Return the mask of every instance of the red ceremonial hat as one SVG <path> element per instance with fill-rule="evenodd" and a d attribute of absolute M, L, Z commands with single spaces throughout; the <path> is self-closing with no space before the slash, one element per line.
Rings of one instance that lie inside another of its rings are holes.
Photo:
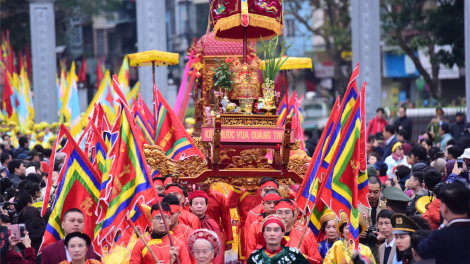
<path fill-rule="evenodd" d="M 267 225 L 273 223 L 275 223 L 279 225 L 283 231 L 284 233 L 286 230 L 286 226 L 284 221 L 279 216 L 275 215 L 269 215 L 263 220 L 262 225 L 262 231 L 259 236 L 259 244 L 261 247 L 265 247 L 266 246 L 266 242 L 264 238 L 264 230 Z M 287 241 L 284 237 L 281 241 L 282 246 L 287 244 Z"/>
<path fill-rule="evenodd" d="M 197 190 L 199 191 L 194 191 L 189 194 L 189 201 L 191 201 L 195 198 L 204 198 L 208 199 L 208 195 L 203 191 Z"/>
<path fill-rule="evenodd" d="M 221 244 L 220 240 L 215 232 L 212 231 L 207 229 L 196 229 L 189 237 L 187 243 L 188 249 L 191 255 L 194 257 L 194 245 L 196 241 L 200 239 L 208 241 L 212 246 L 214 250 L 214 258 L 218 256 L 222 247 Z"/>

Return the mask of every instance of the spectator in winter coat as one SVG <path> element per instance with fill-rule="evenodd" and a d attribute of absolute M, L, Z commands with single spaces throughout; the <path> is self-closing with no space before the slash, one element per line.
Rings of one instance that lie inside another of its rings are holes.
<path fill-rule="evenodd" d="M 9 246 L 10 248 L 6 255 L 5 259 L 5 263 L 12 264 L 36 264 L 36 253 L 35 249 L 31 246 L 31 241 L 28 234 L 28 231 L 25 231 L 25 236 L 22 241 L 20 240 L 15 240 L 13 236 L 10 236 L 9 241 Z M 24 259 L 21 253 L 15 251 L 14 247 L 16 246 L 14 245 L 20 245 L 20 244 L 25 246 L 24 253 Z"/>
<path fill-rule="evenodd" d="M 452 137 L 457 141 L 459 141 L 460 137 L 465 133 L 468 133 L 468 126 L 465 121 L 464 114 L 463 112 L 457 112 L 456 117 L 456 122 L 453 124 L 452 125 L 450 129 Z"/>
<path fill-rule="evenodd" d="M 422 217 L 427 219 L 433 230 L 438 228 L 441 222 L 439 211 L 440 209 L 440 201 L 438 196 L 437 195 L 428 206 L 426 213 Z M 424 184 L 425 189 L 432 192 L 436 195 L 436 186 L 441 182 L 442 176 L 437 170 L 433 169 L 429 169 L 424 172 Z"/>
<path fill-rule="evenodd" d="M 406 141 L 410 141 L 412 137 L 412 120 L 406 116 L 406 108 L 405 106 L 401 106 L 400 108 L 399 106 L 398 113 L 399 117 L 394 123 L 398 130 L 404 130 L 408 133 L 407 134 L 405 138 Z"/>
<path fill-rule="evenodd" d="M 448 141 L 452 139 L 452 135 L 450 133 L 450 128 L 448 123 L 444 122 L 442 122 L 441 126 L 440 124 L 439 133 L 440 137 L 439 146 L 441 150 L 441 151 L 445 151 L 447 146 Z"/>
<path fill-rule="evenodd" d="M 395 127 L 392 125 L 386 125 L 383 130 L 384 139 L 385 145 L 384 153 L 383 155 L 384 159 L 388 157 L 388 156 L 392 154 L 392 148 L 398 140 L 395 135 Z"/>
<path fill-rule="evenodd" d="M 387 176 L 389 176 L 389 178 L 393 178 L 393 167 L 395 167 L 399 165 L 399 164 L 410 167 L 407 162 L 407 158 L 404 154 L 404 150 L 401 142 L 396 142 L 392 148 L 392 154 L 387 157 L 386 157 L 384 162 L 386 163 L 388 167 L 387 172 Z"/>
<path fill-rule="evenodd" d="M 385 126 L 389 124 L 388 123 L 384 116 L 385 111 L 382 107 L 378 108 L 375 114 L 375 117 L 369 121 L 369 126 L 367 129 L 367 135 L 374 135 L 378 132 L 382 132 Z"/>
<path fill-rule="evenodd" d="M 384 109 L 382 108 L 378 108 L 376 111 L 376 117 L 370 120 L 367 131 L 367 135 L 374 135 L 378 132 L 382 132 L 385 126 L 389 124 L 388 123 L 385 119 L 384 116 Z"/>

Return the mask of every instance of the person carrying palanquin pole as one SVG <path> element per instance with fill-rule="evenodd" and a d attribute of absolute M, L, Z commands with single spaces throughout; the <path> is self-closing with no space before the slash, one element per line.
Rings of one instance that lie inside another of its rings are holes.
<path fill-rule="evenodd" d="M 156 204 L 153 205 L 151 210 L 152 220 L 151 220 L 153 229 L 152 233 L 144 238 L 146 242 L 160 263 L 171 264 L 177 263 L 176 258 L 178 258 L 181 264 L 187 264 L 192 263 L 189 254 L 186 244 L 180 240 L 173 236 L 172 238 L 174 242 L 174 248 L 170 244 L 170 239 L 165 227 L 161 213 L 162 211 L 167 223 L 170 224 L 171 208 L 169 204 L 161 201 L 161 208 Z M 139 240 L 134 247 L 131 255 L 130 264 L 146 264 L 157 263 L 142 240 Z"/>
<path fill-rule="evenodd" d="M 153 177 L 153 183 L 156 190 L 158 194 L 165 194 L 165 188 L 167 185 L 172 183 L 171 173 L 162 177 L 156 177 L 158 176 Z"/>
<path fill-rule="evenodd" d="M 275 214 L 284 220 L 286 227 L 286 232 L 284 237 L 287 241 L 287 244 L 284 246 L 293 247 L 299 247 L 299 249 L 307 259 L 309 263 L 316 264 L 322 263 L 322 258 L 318 250 L 318 246 L 316 240 L 312 240 L 310 237 L 305 235 L 301 241 L 302 233 L 303 232 L 293 228 L 297 218 L 297 214 L 296 203 L 289 199 L 283 199 L 276 202 L 274 209 Z"/>
<path fill-rule="evenodd" d="M 246 230 L 246 253 L 248 257 L 257 247 L 260 243 L 260 235 L 262 232 L 261 227 L 262 223 L 266 217 L 275 213 L 275 203 L 280 200 L 281 200 L 281 196 L 277 190 L 273 189 L 267 191 L 264 195 L 262 204 L 264 212 L 257 217 Z"/>
<path fill-rule="evenodd" d="M 245 189 L 241 189 L 235 186 L 232 186 L 233 188 L 228 195 L 226 202 L 228 208 L 236 208 L 239 216 L 239 221 L 237 225 L 238 242 L 238 254 L 239 260 L 245 260 L 246 256 L 245 251 L 246 246 L 245 239 L 245 224 L 249 211 L 258 205 L 262 202 L 262 197 L 257 191 L 253 191 Z"/>
<path fill-rule="evenodd" d="M 189 195 L 190 206 L 191 210 L 199 219 L 199 224 L 201 228 L 210 230 L 217 234 L 217 235 L 221 242 L 223 237 L 220 231 L 219 226 L 210 216 L 206 214 L 208 203 L 208 197 L 206 193 L 202 191 L 192 191 Z M 220 254 L 211 262 L 214 264 L 224 264 L 224 254 Z M 222 252 L 224 252 L 224 244 L 221 247 Z"/>
<path fill-rule="evenodd" d="M 226 197 L 221 193 L 212 189 L 211 184 L 203 183 L 198 184 L 200 190 L 205 191 L 208 197 L 208 205 L 206 213 L 213 219 L 218 223 L 220 230 L 224 236 L 222 242 L 225 246 L 225 250 L 230 250 L 232 247 L 233 240 L 232 221 L 230 213 L 230 209 L 226 205 Z"/>
<path fill-rule="evenodd" d="M 296 248 L 284 246 L 288 243 L 285 238 L 286 228 L 284 221 L 278 215 L 270 215 L 264 219 L 261 226 L 262 234 L 260 242 L 261 248 L 256 250 L 248 257 L 247 264 L 271 264 L 278 263 L 289 264 L 293 263 L 300 264 L 305 264 L 309 263 L 302 253 Z"/>
<path fill-rule="evenodd" d="M 211 230 L 205 229 L 199 229 L 194 231 L 189 237 L 187 241 L 188 249 L 191 255 L 195 260 L 197 264 L 209 264 L 218 256 L 222 254 L 223 255 L 221 242 L 217 234 Z"/>
<path fill-rule="evenodd" d="M 177 238 L 184 242 L 185 242 L 194 231 L 190 226 L 180 223 L 179 220 L 180 215 L 183 210 L 180 206 L 179 200 L 176 196 L 172 195 L 167 195 L 163 198 L 162 202 L 164 202 L 168 203 L 171 209 L 171 215 L 170 220 L 171 222 L 169 227 L 172 235 Z"/>
<path fill-rule="evenodd" d="M 166 185 L 165 190 L 165 194 L 168 195 L 172 195 L 177 196 L 180 202 L 181 212 L 179 218 L 179 222 L 189 226 L 194 230 L 199 229 L 200 227 L 198 219 L 198 217 L 192 213 L 184 209 L 183 206 L 185 200 L 185 196 L 183 191 L 184 187 L 174 183 Z"/>

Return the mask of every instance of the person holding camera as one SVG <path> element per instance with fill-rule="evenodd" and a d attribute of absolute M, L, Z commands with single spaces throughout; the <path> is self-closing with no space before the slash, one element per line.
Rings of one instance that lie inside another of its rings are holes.
<path fill-rule="evenodd" d="M 11 264 L 36 264 L 36 254 L 35 250 L 31 245 L 31 241 L 28 234 L 28 231 L 25 231 L 25 237 L 22 239 L 17 239 L 16 237 L 12 236 L 9 237 L 9 250 L 6 255 L 6 263 Z M 14 247 L 18 244 L 22 243 L 25 248 L 23 252 L 24 254 L 24 259 L 21 253 L 15 251 Z"/>
<path fill-rule="evenodd" d="M 360 213 L 366 215 L 367 226 L 375 226 L 377 221 L 377 216 L 381 210 L 386 210 L 386 204 L 380 200 L 382 189 L 382 184 L 378 177 L 373 176 L 369 178 L 368 184 L 369 188 L 369 194 L 368 198 L 370 209 L 360 204 L 358 208 Z"/>
<path fill-rule="evenodd" d="M 8 229 L 11 223 L 7 223 L 9 219 L 8 211 L 3 209 L 4 208 L 0 208 L 1 214 L 0 223 L 1 227 L 0 240 L 0 259 L 5 259 L 7 253 L 9 248 L 8 233 Z M 8 219 L 6 218 L 4 217 L 8 217 Z"/>

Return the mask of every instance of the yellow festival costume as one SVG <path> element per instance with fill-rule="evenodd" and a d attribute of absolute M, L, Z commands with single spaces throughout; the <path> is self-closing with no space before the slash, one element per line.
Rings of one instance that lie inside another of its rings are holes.
<path fill-rule="evenodd" d="M 349 264 L 354 253 L 354 243 L 348 243 L 347 239 L 342 238 L 341 240 L 336 241 L 327 253 L 323 261 L 324 264 Z M 359 243 L 359 250 L 360 254 L 368 258 L 374 264 L 376 264 L 375 259 L 369 247 Z M 345 213 L 341 211 L 339 220 L 337 217 L 335 223 L 337 231 L 341 234 L 340 228 L 344 223 L 348 223 L 348 219 Z M 359 214 L 359 224 L 361 228 L 360 236 L 366 231 L 367 227 L 367 223 L 362 214 Z"/>

